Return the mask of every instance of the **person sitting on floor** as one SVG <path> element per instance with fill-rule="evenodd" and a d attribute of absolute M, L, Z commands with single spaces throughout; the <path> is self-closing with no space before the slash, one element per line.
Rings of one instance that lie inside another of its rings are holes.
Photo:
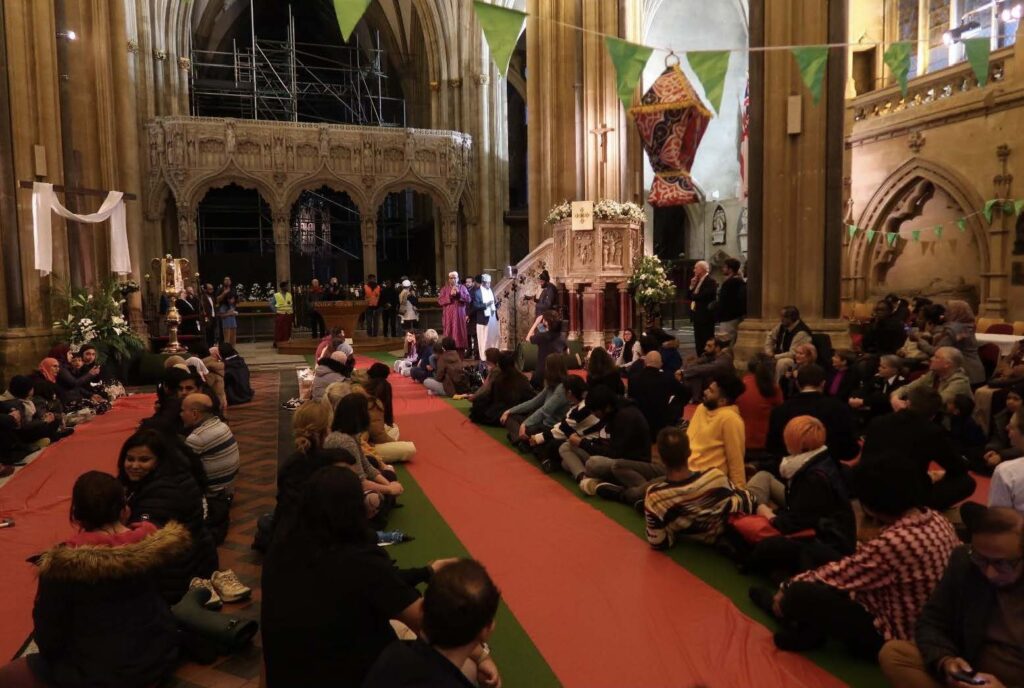
<path fill-rule="evenodd" d="M 7 391 L 0 395 L 0 413 L 9 413 L 12 409 L 19 412 L 20 422 L 14 434 L 20 444 L 35 448 L 41 448 L 73 433 L 72 429 L 62 429 L 59 416 L 48 410 L 41 404 L 37 407 L 34 398 L 32 378 L 22 375 L 16 375 L 10 379 Z"/>
<path fill-rule="evenodd" d="M 896 354 L 905 344 L 907 337 L 904 319 L 895 313 L 892 304 L 886 300 L 879 300 L 873 310 L 873 317 L 866 326 L 860 347 L 863 352 L 874 356 Z"/>
<path fill-rule="evenodd" d="M 325 449 L 338 448 L 346 450 L 357 460 L 351 468 L 362 481 L 368 516 L 382 522 L 400 494 L 405 490 L 399 481 L 388 479 L 368 458 L 363 451 L 360 436 L 368 430 L 370 424 L 369 399 L 365 394 L 351 393 L 340 400 L 334 411 L 332 426 L 332 431 L 325 440 L 323 445 Z"/>
<path fill-rule="evenodd" d="M 657 342 L 658 347 L 657 351 L 661 354 L 662 360 L 662 369 L 672 374 L 681 369 L 683 365 L 683 359 L 679 349 L 679 342 L 677 338 L 659 327 L 649 330 L 647 335 Z"/>
<path fill-rule="evenodd" d="M 783 435 L 785 426 L 792 418 L 807 414 L 820 420 L 826 429 L 827 437 L 826 442 L 834 459 L 845 462 L 856 457 L 860 450 L 855 433 L 853 413 L 848 404 L 824 395 L 825 373 L 821 367 L 815 364 L 804 367 L 797 373 L 796 381 L 799 391 L 771 412 L 766 448 L 771 455 L 780 459 L 787 454 Z"/>
<path fill-rule="evenodd" d="M 901 360 L 898 355 L 884 355 L 879 358 L 878 369 L 874 376 L 864 381 L 856 391 L 851 392 L 848 403 L 864 425 L 872 419 L 892 412 L 890 398 L 895 391 L 907 384 L 907 380 L 900 372 Z"/>
<path fill-rule="evenodd" d="M 832 370 L 828 377 L 825 391 L 828 396 L 837 398 L 844 403 L 848 403 L 851 394 L 859 388 L 859 377 L 854 367 L 856 356 L 850 350 L 840 349 L 834 352 L 831 360 Z"/>
<path fill-rule="evenodd" d="M 1021 638 L 1024 601 L 1024 517 L 1011 509 L 991 508 L 982 511 L 972 523 L 970 545 L 958 547 L 953 553 L 943 576 L 925 606 L 917 623 L 913 640 L 892 640 L 886 643 L 879 654 L 879 664 L 893 688 L 940 688 L 944 686 L 984 685 L 993 688 L 1024 685 L 1024 642 Z"/>
<path fill-rule="evenodd" d="M 188 435 L 188 429 L 184 426 L 181 416 L 182 403 L 185 397 L 199 391 L 199 382 L 197 377 L 188 371 L 186 367 L 173 366 L 165 371 L 157 387 L 156 394 L 155 411 L 152 416 L 143 420 L 140 424 L 140 429 L 152 429 L 183 436 Z"/>
<path fill-rule="evenodd" d="M 202 359 L 208 371 L 206 378 L 206 383 L 213 391 L 215 396 L 218 400 L 222 416 L 227 417 L 227 412 L 228 404 L 224 384 L 224 378 L 225 368 L 223 360 L 221 357 L 219 347 L 215 346 L 208 349 L 208 355 Z"/>
<path fill-rule="evenodd" d="M 239 355 L 233 344 L 224 342 L 219 348 L 225 367 L 224 379 L 225 383 L 225 392 L 228 402 L 232 406 L 248 403 L 254 398 L 254 392 L 250 383 L 250 371 L 243 357 Z"/>
<path fill-rule="evenodd" d="M 503 426 L 500 420 L 503 414 L 509 409 L 533 398 L 535 393 L 528 379 L 516 366 L 515 355 L 510 352 L 502 352 L 498 358 L 496 369 L 491 372 L 482 387 L 470 396 L 472 404 L 469 417 L 475 423 L 492 426 Z"/>
<path fill-rule="evenodd" d="M 473 559 L 460 559 L 440 568 L 431 578 L 423 597 L 422 610 L 423 637 L 415 640 L 395 641 L 382 652 L 363 684 L 363 688 L 413 688 L 427 686 L 438 688 L 467 688 L 498 685 L 498 676 L 487 643 L 495 627 L 495 617 L 501 598 L 500 592 L 482 565 Z"/>
<path fill-rule="evenodd" d="M 295 514 L 281 523 L 263 565 L 261 619 L 262 642 L 267 688 L 290 688 L 294 686 L 360 686 L 379 655 L 396 637 L 389 620 L 397 619 L 418 634 L 422 628 L 422 601 L 415 587 L 452 560 L 438 560 L 423 568 L 399 570 L 383 548 L 377 547 L 377 539 L 368 522 L 363 505 L 363 484 L 353 472 L 340 466 L 324 466 L 312 474 L 305 485 Z"/>
<path fill-rule="evenodd" d="M 216 546 L 204 520 L 203 490 L 193 473 L 165 436 L 155 430 L 139 430 L 123 443 L 117 462 L 118 478 L 127 493 L 128 525 L 148 521 L 160 527 L 174 521 L 184 526 L 191 536 L 191 546 L 185 555 L 160 570 L 160 591 L 167 603 L 174 604 L 184 595 L 194 577 L 206 581 L 216 571 L 218 560 Z"/>
<path fill-rule="evenodd" d="M 996 466 L 1004 461 L 1020 458 L 1024 455 L 1024 449 L 1015 447 L 1010 440 L 1008 430 L 1012 418 L 1022 407 L 1022 399 L 1024 399 L 1024 385 L 1020 385 L 1009 390 L 1005 401 L 1005 408 L 995 415 L 993 419 L 992 431 L 985 448 L 985 452 L 980 461 L 972 462 L 971 469 L 982 474 L 990 475 Z"/>
<path fill-rule="evenodd" d="M 973 417 L 975 405 L 973 399 L 966 395 L 957 395 L 952 402 L 946 403 L 944 425 L 957 453 L 965 458 L 969 466 L 980 462 L 985 450 L 986 435 Z"/>
<path fill-rule="evenodd" d="M 215 412 L 214 400 L 204 393 L 195 393 L 185 398 L 182 403 L 181 415 L 183 423 L 190 432 L 185 440 L 186 444 L 198 457 L 202 464 L 206 479 L 207 526 L 218 545 L 226 538 L 230 520 L 230 507 L 234 497 L 234 482 L 240 467 L 239 447 L 230 428 Z"/>
<path fill-rule="evenodd" d="M 624 328 L 621 333 L 623 343 L 621 351 L 615 362 L 618 367 L 623 369 L 628 368 L 637 360 L 642 356 L 640 344 L 635 332 L 632 328 Z"/>
<path fill-rule="evenodd" d="M 584 439 L 595 436 L 605 427 L 603 421 L 593 414 L 586 400 L 588 389 L 588 383 L 578 376 L 570 376 L 565 385 L 566 396 L 570 403 L 570 407 L 563 420 L 550 428 L 529 437 L 529 442 L 540 460 L 542 470 L 546 473 L 552 473 L 557 466 L 561 465 L 560 452 L 562 446 L 570 437 L 577 436 Z"/>
<path fill-rule="evenodd" d="M 567 327 L 556 310 L 548 310 L 537 316 L 526 336 L 526 340 L 537 347 L 536 363 L 531 378 L 531 384 L 538 390 L 544 386 L 544 379 L 545 363 L 548 357 L 553 355 L 560 358 L 567 351 Z"/>
<path fill-rule="evenodd" d="M 408 370 L 412 368 L 417 362 L 417 336 L 412 330 L 405 332 L 403 343 L 403 356 L 394 362 L 394 371 L 403 376 L 408 376 Z"/>
<path fill-rule="evenodd" d="M 60 362 L 54 358 L 44 358 L 40 363 L 37 369 L 31 372 L 29 376 L 33 384 L 34 400 L 37 406 L 41 406 L 44 410 L 52 412 L 63 424 L 64 409 L 60 399 L 59 388 L 57 382 L 57 377 L 60 371 Z"/>
<path fill-rule="evenodd" d="M 781 405 L 783 401 L 781 390 L 775 381 L 775 359 L 763 353 L 755 353 L 747 363 L 747 373 L 742 379 L 746 391 L 737 399 L 736 405 L 745 424 L 745 445 L 747 461 L 757 461 L 767 456 L 765 451 L 770 415 L 773 409 Z"/>
<path fill-rule="evenodd" d="M 949 403 L 959 394 L 964 394 L 973 398 L 970 381 L 963 369 L 963 357 L 959 350 L 953 347 L 946 346 L 936 349 L 929 362 L 929 372 L 910 383 L 894 391 L 890 399 L 893 410 L 899 410 L 906 407 L 908 394 L 914 389 L 923 387 L 937 391 L 941 396 L 944 403 Z"/>
<path fill-rule="evenodd" d="M 441 342 L 433 377 L 424 379 L 423 383 L 429 395 L 447 397 L 469 392 L 468 381 L 463 360 L 455 341 L 453 337 L 444 337 Z"/>
<path fill-rule="evenodd" d="M 747 487 L 757 500 L 757 513 L 765 518 L 781 535 L 767 538 L 755 544 L 745 561 L 746 569 L 767 572 L 774 581 L 811 569 L 853 553 L 856 539 L 856 521 L 843 475 L 825 443 L 826 431 L 821 421 L 810 416 L 798 416 L 788 422 L 783 433 L 788 454 L 779 465 L 780 480 L 767 471 L 757 472 L 748 482 Z M 795 539 L 788 536 L 806 530 L 814 530 L 813 539 Z"/>
<path fill-rule="evenodd" d="M 788 370 L 783 372 L 780 381 L 780 385 L 785 399 L 789 399 L 801 390 L 797 379 L 800 371 L 810 366 L 817 364 L 817 349 L 812 343 L 800 344 L 794 348 L 794 357 Z M 776 364 L 786 367 L 788 359 L 784 359 Z"/>
<path fill-rule="evenodd" d="M 83 365 L 81 353 L 70 353 L 67 365 L 62 367 L 57 377 L 58 391 L 61 401 L 65 408 L 74 409 L 84 406 L 95 406 L 103 402 L 103 398 L 93 392 L 91 383 L 95 377 L 99 375 L 99 369 L 93 368 L 89 374 L 79 375 Z"/>
<path fill-rule="evenodd" d="M 501 424 L 506 428 L 508 440 L 514 445 L 527 450 L 529 437 L 552 427 L 564 417 L 569 408 L 569 401 L 566 395 L 564 386 L 568 373 L 564 356 L 554 355 L 547 358 L 545 365 L 543 389 L 532 398 L 508 409 L 500 417 Z"/>
<path fill-rule="evenodd" d="M 795 306 L 786 306 L 780 312 L 780 324 L 767 333 L 764 348 L 765 353 L 774 357 L 776 361 L 776 373 L 778 381 L 782 379 L 788 371 L 795 367 L 795 353 L 798 346 L 812 343 L 811 331 L 801 319 L 799 311 Z"/>
<path fill-rule="evenodd" d="M 923 508 L 925 493 L 912 468 L 897 458 L 857 466 L 854 472 L 855 490 L 865 514 L 882 524 L 876 536 L 858 546 L 854 554 L 798 575 L 783 583 L 777 592 L 762 588 L 752 588 L 749 595 L 757 605 L 777 618 L 783 628 L 774 635 L 775 645 L 784 651 L 804 651 L 820 647 L 829 636 L 842 642 L 853 655 L 874 659 L 885 641 L 911 638 L 920 612 L 941 578 L 951 554 L 960 543 L 952 526 L 940 513 Z"/>
<path fill-rule="evenodd" d="M 603 385 L 619 395 L 625 394 L 625 386 L 620 372 L 610 354 L 603 348 L 594 348 L 589 354 L 586 365 L 587 381 L 590 386 Z"/>
<path fill-rule="evenodd" d="M 664 427 L 678 423 L 682 415 L 686 399 L 686 389 L 672 374 L 662 369 L 662 354 L 656 350 L 643 355 L 641 368 L 630 378 L 628 394 L 643 414 L 652 433 L 658 433 Z"/>
<path fill-rule="evenodd" d="M 693 470 L 702 472 L 711 468 L 717 468 L 727 475 L 731 482 L 738 487 L 746 487 L 745 461 L 745 432 L 744 423 L 735 402 L 745 391 L 744 383 L 732 373 L 716 376 L 705 391 L 702 404 L 697 407 L 687 429 L 687 434 L 691 451 L 689 466 Z"/>
<path fill-rule="evenodd" d="M 753 514 L 756 503 L 751 493 L 732 484 L 726 475 L 717 468 L 709 468 L 703 471 L 692 471 L 689 466 L 690 447 L 686 433 L 679 428 L 667 427 L 660 431 L 657 438 L 658 452 L 666 471 L 663 479 L 644 485 L 645 493 L 642 504 L 645 516 L 647 540 L 654 549 L 668 549 L 679 537 L 709 544 L 715 543 L 722 534 L 731 514 Z M 627 500 L 634 495 L 626 495 Z"/>
<path fill-rule="evenodd" d="M 368 438 L 373 448 L 373 453 L 382 461 L 389 464 L 410 461 L 417 451 L 414 443 L 400 440 L 400 430 L 395 419 L 393 400 L 393 388 L 387 378 L 390 372 L 389 368 L 383 363 L 374 363 L 368 370 L 368 380 L 364 388 L 370 399 L 370 409 L 371 423 L 368 432 Z"/>
<path fill-rule="evenodd" d="M 708 340 L 701 355 L 687 361 L 685 367 L 675 374 L 689 390 L 688 403 L 698 404 L 702 400 L 704 391 L 711 379 L 720 374 L 734 373 L 735 369 L 732 350 L 729 345 L 730 341 L 728 337 L 723 335 L 716 335 Z"/>
<path fill-rule="evenodd" d="M 416 365 L 409 369 L 409 377 L 415 381 L 421 383 L 426 379 L 433 376 L 436 361 L 435 350 L 438 346 L 439 336 L 435 330 L 430 329 L 425 331 L 418 339 L 417 350 L 417 361 Z"/>
<path fill-rule="evenodd" d="M 1024 457 L 1002 462 L 994 469 L 989 491 L 989 506 L 1007 507 L 1012 508 L 1024 515 Z M 1012 446 L 1024 453 L 1024 412 L 1018 411 L 1012 416 L 1007 429 L 1009 440 Z"/>
<path fill-rule="evenodd" d="M 178 665 L 178 629 L 169 607 L 161 596 L 156 580 L 164 567 L 173 566 L 190 548 L 189 532 L 181 525 L 172 521 L 160 528 L 148 520 L 128 525 L 125 489 L 112 475 L 90 470 L 77 478 L 71 492 L 71 521 L 79 530 L 73 537 L 41 554 L 35 561 L 38 572 L 38 585 L 33 611 L 34 627 L 32 637 L 39 651 L 0 669 L 0 685 L 75 688 L 82 686 L 146 686 L 160 684 Z"/>
<path fill-rule="evenodd" d="M 314 354 L 314 361 L 318 361 L 322 358 L 337 350 L 340 345 L 346 342 L 344 330 L 339 327 L 334 327 L 322 337 L 318 344 Z"/>
<path fill-rule="evenodd" d="M 986 384 L 974 390 L 974 398 L 976 403 L 975 418 L 984 431 L 988 433 L 994 431 L 997 427 L 992 426 L 994 412 L 998 412 L 1005 401 L 1010 388 L 1024 388 L 1024 339 L 1020 339 L 1014 344 L 1010 354 L 1000 359 Z"/>
<path fill-rule="evenodd" d="M 943 428 L 937 421 L 941 408 L 941 397 L 930 388 L 917 387 L 912 390 L 907 401 L 907 407 L 888 415 L 877 418 L 868 426 L 861 455 L 861 462 L 873 462 L 883 456 L 896 457 L 911 468 L 926 494 L 924 505 L 942 512 L 970 496 L 974 491 L 976 483 L 968 473 L 966 459 L 959 454 Z M 932 462 L 936 463 L 945 471 L 941 479 L 933 480 L 928 471 Z"/>
<path fill-rule="evenodd" d="M 639 409 L 629 400 L 618 396 L 605 386 L 595 386 L 587 392 L 586 409 L 604 425 L 600 432 L 586 437 L 575 434 L 569 436 L 559 449 L 563 467 L 580 485 L 585 494 L 594 495 L 597 483 L 614 479 L 611 473 L 612 465 L 618 460 L 650 464 L 650 437 L 647 423 Z"/>
<path fill-rule="evenodd" d="M 346 366 L 349 357 L 342 352 L 334 351 L 324 358 L 319 360 L 315 369 L 310 398 L 316 401 L 322 398 L 328 386 L 336 382 L 343 382 L 349 379 L 348 374 L 349 370 Z"/>

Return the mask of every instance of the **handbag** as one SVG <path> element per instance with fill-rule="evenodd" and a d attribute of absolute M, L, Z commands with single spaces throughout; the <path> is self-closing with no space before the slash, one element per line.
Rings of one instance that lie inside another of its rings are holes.
<path fill-rule="evenodd" d="M 784 534 L 772 525 L 769 519 L 759 514 L 731 514 L 728 519 L 728 524 L 747 544 L 755 544 L 772 537 L 784 536 L 791 539 L 813 539 L 816 535 L 816 531 L 810 528 L 788 534 Z"/>

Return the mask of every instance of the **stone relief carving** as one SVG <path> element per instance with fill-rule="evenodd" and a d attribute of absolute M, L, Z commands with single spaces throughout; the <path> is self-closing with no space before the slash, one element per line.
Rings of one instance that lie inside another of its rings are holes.
<path fill-rule="evenodd" d="M 592 264 L 593 258 L 593 231 L 579 231 L 574 234 L 574 242 L 576 263 L 581 266 L 586 266 Z"/>
<path fill-rule="evenodd" d="M 602 235 L 602 255 L 603 265 L 610 267 L 622 267 L 622 236 L 621 232 L 605 230 Z"/>

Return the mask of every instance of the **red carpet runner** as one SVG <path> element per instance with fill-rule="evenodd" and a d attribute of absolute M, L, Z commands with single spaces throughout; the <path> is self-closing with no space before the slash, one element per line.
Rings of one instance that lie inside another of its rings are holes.
<path fill-rule="evenodd" d="M 0 516 L 14 518 L 14 528 L 0 529 L 0 563 L 3 591 L 0 595 L 0 663 L 7 661 L 15 655 L 33 630 L 31 615 L 36 586 L 34 567 L 26 562 L 27 558 L 68 537 L 72 532 L 69 516 L 71 490 L 77 477 L 88 470 L 116 471 L 117 454 L 123 441 L 135 430 L 140 420 L 153 414 L 154 394 L 142 394 L 119 400 L 111 412 L 77 428 L 74 435 L 48 448 L 29 465 L 21 469 L 0 490 Z"/>
<path fill-rule="evenodd" d="M 509 606 L 564 686 L 663 686 L 704 684 L 716 686 L 841 686 L 841 681 L 800 656 L 776 651 L 768 630 L 739 612 L 731 601 L 610 519 L 573 496 L 531 464 L 472 425 L 460 412 L 440 399 L 427 397 L 424 388 L 394 375 L 395 409 L 403 439 L 414 440 L 419 450 L 409 470 L 468 550 L 484 562 L 500 587 Z M 500 663 L 500 647 L 494 653 Z"/>

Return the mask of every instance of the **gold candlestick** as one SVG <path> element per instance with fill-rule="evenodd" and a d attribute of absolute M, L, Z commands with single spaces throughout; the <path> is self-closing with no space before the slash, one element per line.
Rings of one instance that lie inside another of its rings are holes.
<path fill-rule="evenodd" d="M 169 307 L 166 316 L 166 321 L 168 325 L 168 343 L 161 351 L 162 353 L 175 354 L 186 352 L 187 348 L 180 344 L 178 340 L 178 328 L 182 319 L 176 307 L 176 300 L 179 294 L 184 291 L 184 276 L 189 273 L 190 261 L 184 258 L 174 258 L 168 253 L 164 258 L 154 258 L 150 265 L 160 280 L 160 291 L 168 297 Z"/>

